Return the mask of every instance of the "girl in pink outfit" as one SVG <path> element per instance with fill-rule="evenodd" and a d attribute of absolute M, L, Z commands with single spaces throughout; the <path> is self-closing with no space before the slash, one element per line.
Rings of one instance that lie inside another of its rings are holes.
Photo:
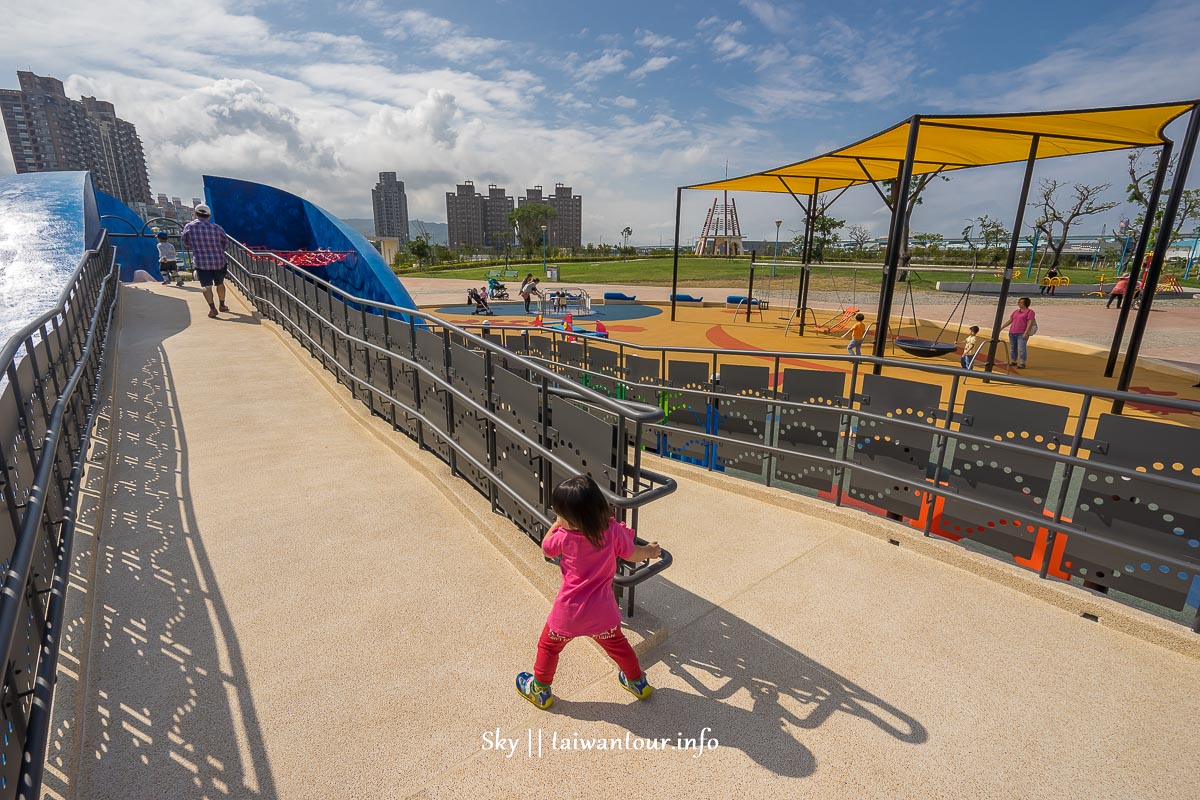
<path fill-rule="evenodd" d="M 613 517 L 612 510 L 598 485 L 588 476 L 577 476 L 563 481 L 553 492 L 551 504 L 558 517 L 542 542 L 543 553 L 550 558 L 558 558 L 563 577 L 561 586 L 541 635 L 533 673 L 523 672 L 516 677 L 516 690 L 537 707 L 546 709 L 554 702 L 551 687 L 561 651 L 573 638 L 587 636 L 596 641 L 620 667 L 618 678 L 621 685 L 640 699 L 646 699 L 652 692 L 636 656 L 621 630 L 621 615 L 612 586 L 618 560 L 637 561 L 662 557 L 658 544 L 635 545 L 633 531 Z"/>
<path fill-rule="evenodd" d="M 1017 368 L 1025 368 L 1027 364 L 1027 343 L 1030 332 L 1030 328 L 1036 317 L 1035 313 L 1031 308 L 1031 300 L 1027 297 L 1021 297 L 1018 301 L 1018 308 L 1013 311 L 1008 321 L 1000 329 L 1010 328 L 1010 359 Z"/>

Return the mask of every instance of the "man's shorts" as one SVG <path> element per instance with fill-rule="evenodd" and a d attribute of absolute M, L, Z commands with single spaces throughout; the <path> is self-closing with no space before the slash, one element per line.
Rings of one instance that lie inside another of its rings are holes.
<path fill-rule="evenodd" d="M 214 270 L 196 269 L 195 273 L 200 283 L 201 287 L 209 287 L 213 285 L 223 285 L 227 272 L 227 268 L 222 268 L 218 270 Z"/>

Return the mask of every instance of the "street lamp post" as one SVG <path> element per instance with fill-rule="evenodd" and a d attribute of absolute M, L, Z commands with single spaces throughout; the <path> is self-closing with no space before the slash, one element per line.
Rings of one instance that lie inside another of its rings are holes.
<path fill-rule="evenodd" d="M 547 253 L 546 246 L 546 239 L 548 227 L 542 224 L 541 228 L 543 241 L 543 275 L 546 276 L 546 257 Z"/>
<path fill-rule="evenodd" d="M 774 257 L 771 269 L 771 276 L 774 277 L 776 273 L 776 268 L 778 260 L 779 250 L 779 244 L 780 228 L 782 224 L 782 220 L 775 220 L 776 230 Z"/>

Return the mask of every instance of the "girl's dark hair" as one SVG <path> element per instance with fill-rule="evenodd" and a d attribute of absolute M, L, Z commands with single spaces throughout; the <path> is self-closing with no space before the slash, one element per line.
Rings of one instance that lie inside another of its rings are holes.
<path fill-rule="evenodd" d="M 563 480 L 552 492 L 552 507 L 556 513 L 571 524 L 573 529 L 584 535 L 593 546 L 600 549 L 604 542 L 604 534 L 612 517 L 612 510 L 600 488 L 590 476 L 582 475 Z"/>
<path fill-rule="evenodd" d="M 1031 299 L 1028 297 L 1022 297 L 1018 299 L 1018 306 L 1022 306 L 1023 302 L 1024 307 L 1031 307 Z"/>

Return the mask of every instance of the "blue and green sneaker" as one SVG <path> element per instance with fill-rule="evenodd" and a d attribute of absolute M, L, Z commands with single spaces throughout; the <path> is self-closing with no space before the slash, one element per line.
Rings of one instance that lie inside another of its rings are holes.
<path fill-rule="evenodd" d="M 527 700 L 540 709 L 547 709 L 552 705 L 554 698 L 549 684 L 542 684 L 535 679 L 532 673 L 526 672 L 520 672 L 516 678 L 516 690 Z"/>
<path fill-rule="evenodd" d="M 630 681 L 626 676 L 623 671 L 619 671 L 619 682 L 621 686 L 633 694 L 640 700 L 645 700 L 654 692 L 653 688 L 648 684 L 647 679 L 644 673 L 637 681 Z"/>

